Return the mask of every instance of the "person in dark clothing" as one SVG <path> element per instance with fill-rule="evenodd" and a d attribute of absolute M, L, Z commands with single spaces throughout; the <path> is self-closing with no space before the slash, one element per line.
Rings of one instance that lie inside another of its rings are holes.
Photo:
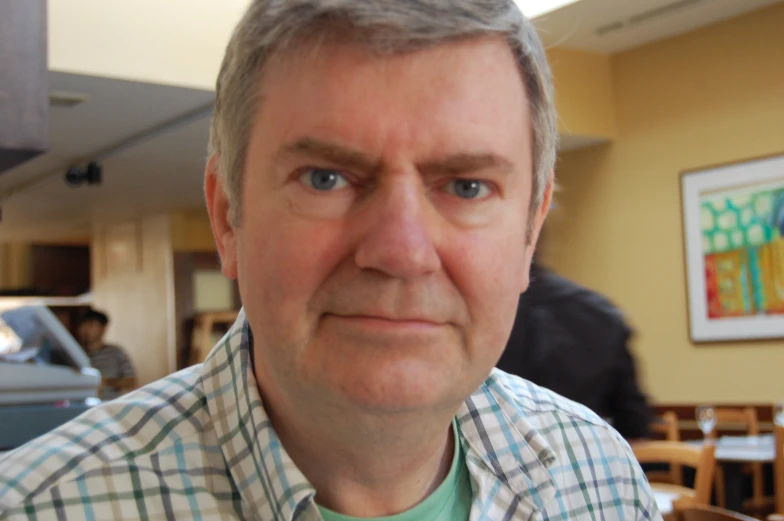
<path fill-rule="evenodd" d="M 646 399 L 637 381 L 635 364 L 628 346 L 632 331 L 625 321 L 620 311 L 605 298 L 534 263 L 532 268 L 530 288 L 520 297 L 515 323 L 505 350 L 497 365 L 499 369 L 526 379 L 584 405 L 608 421 L 627 439 L 646 438 L 652 415 Z"/>

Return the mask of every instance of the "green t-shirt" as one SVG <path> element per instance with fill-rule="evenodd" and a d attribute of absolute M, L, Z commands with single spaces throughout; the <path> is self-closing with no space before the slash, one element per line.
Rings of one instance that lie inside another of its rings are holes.
<path fill-rule="evenodd" d="M 472 502 L 472 491 L 464 453 L 460 444 L 456 425 L 453 421 L 455 441 L 455 451 L 450 471 L 445 479 L 433 493 L 420 503 L 409 510 L 396 515 L 376 518 L 359 518 L 342 515 L 320 506 L 318 507 L 324 521 L 468 521 Z"/>

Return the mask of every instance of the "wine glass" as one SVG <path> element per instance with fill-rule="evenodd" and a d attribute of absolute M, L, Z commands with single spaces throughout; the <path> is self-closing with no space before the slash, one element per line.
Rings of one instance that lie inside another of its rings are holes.
<path fill-rule="evenodd" d="M 774 404 L 773 413 L 773 418 L 775 425 L 784 427 L 784 401 L 780 401 Z"/>
<path fill-rule="evenodd" d="M 706 442 L 710 440 L 710 435 L 717 423 L 716 412 L 714 406 L 700 406 L 696 408 L 696 418 L 700 429 L 703 433 Z"/>

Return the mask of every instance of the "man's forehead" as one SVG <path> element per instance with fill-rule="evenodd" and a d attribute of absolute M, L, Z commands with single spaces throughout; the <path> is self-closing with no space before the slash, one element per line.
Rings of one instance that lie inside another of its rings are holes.
<path fill-rule="evenodd" d="M 491 174 L 513 186 L 520 182 L 528 187 L 533 171 L 531 118 L 524 85 L 515 59 L 504 38 L 495 37 L 456 40 L 408 53 L 378 56 L 356 45 L 338 41 L 290 49 L 288 54 L 279 56 L 276 66 L 268 68 L 261 83 L 259 104 L 252 124 L 249 145 L 251 157 L 261 158 L 281 174 L 304 164 L 329 165 L 364 175 L 413 169 L 430 178 L 443 176 Z M 411 70 L 407 64 L 379 67 L 379 61 L 403 61 L 417 54 L 422 58 Z"/>

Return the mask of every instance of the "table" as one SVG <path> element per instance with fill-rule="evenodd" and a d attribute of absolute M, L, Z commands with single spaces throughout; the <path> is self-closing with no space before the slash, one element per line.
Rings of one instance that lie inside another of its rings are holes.
<path fill-rule="evenodd" d="M 681 496 L 676 493 L 658 489 L 652 483 L 652 488 L 654 499 L 659 510 L 662 515 L 670 514 L 673 510 L 673 502 Z"/>
<path fill-rule="evenodd" d="M 718 464 L 721 464 L 724 470 L 725 480 L 726 505 L 728 509 L 741 512 L 743 500 L 743 482 L 742 465 L 749 463 L 767 463 L 775 461 L 775 442 L 772 434 L 757 436 L 726 436 L 719 439 L 715 442 L 716 446 L 715 456 Z M 698 440 L 685 442 L 693 446 L 702 447 L 704 440 Z"/>
<path fill-rule="evenodd" d="M 742 463 L 749 463 L 758 462 L 765 463 L 775 461 L 775 443 L 773 435 L 752 436 L 726 436 L 722 437 L 715 442 L 716 448 L 715 456 L 717 461 L 725 463 L 729 462 Z M 704 440 L 692 440 L 685 443 L 697 447 L 703 447 Z"/>

